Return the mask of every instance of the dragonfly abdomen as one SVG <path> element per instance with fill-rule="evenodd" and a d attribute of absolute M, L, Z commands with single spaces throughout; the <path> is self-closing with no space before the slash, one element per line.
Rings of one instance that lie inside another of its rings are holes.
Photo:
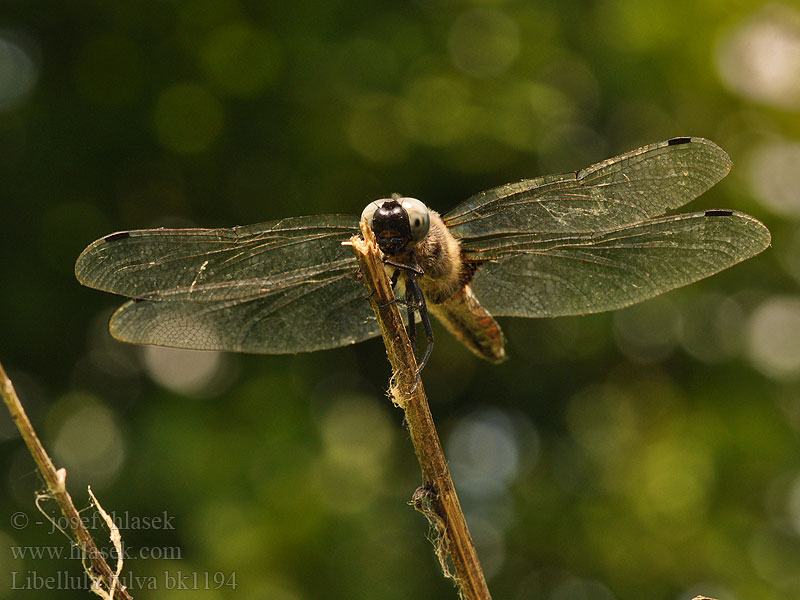
<path fill-rule="evenodd" d="M 483 308 L 468 286 L 464 286 L 444 302 L 437 304 L 428 304 L 429 311 L 460 341 L 475 354 L 493 363 L 500 363 L 506 359 L 503 334 L 499 326 L 490 313 Z"/>

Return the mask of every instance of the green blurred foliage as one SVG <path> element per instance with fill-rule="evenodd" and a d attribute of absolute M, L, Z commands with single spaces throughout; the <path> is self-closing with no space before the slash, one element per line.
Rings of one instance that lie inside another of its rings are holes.
<path fill-rule="evenodd" d="M 549 321 L 504 320 L 511 359 L 499 368 L 478 361 L 440 330 L 425 381 L 494 597 L 608 600 L 688 598 L 700 592 L 727 600 L 795 598 L 800 591 L 800 369 L 794 324 L 800 263 L 798 209 L 800 74 L 778 77 L 799 42 L 797 7 L 758 2 L 431 0 L 408 2 L 253 2 L 249 0 L 10 2 L 0 7 L 0 356 L 79 504 L 88 508 L 87 483 L 118 518 L 169 514 L 172 525 L 122 531 L 132 555 L 123 571 L 156 579 L 158 590 L 134 589 L 137 598 L 450 598 L 457 595 L 438 570 L 422 518 L 407 505 L 420 476 L 400 415 L 384 396 L 389 373 L 380 341 L 305 356 L 218 356 L 206 380 L 176 388 L 159 379 L 157 366 L 171 357 L 111 341 L 104 324 L 117 299 L 79 287 L 71 270 L 82 247 L 110 231 L 164 225 L 230 226 L 302 214 L 359 213 L 369 200 L 402 191 L 443 212 L 475 192 L 513 180 L 579 168 L 642 144 L 680 135 L 706 136 L 727 149 L 736 165 L 730 176 L 693 206 L 738 208 L 764 220 L 774 233 L 772 250 L 717 277 L 619 314 Z M 32 506 L 41 482 L 6 416 L 0 415 L 0 598 L 86 598 L 87 591 L 23 590 L 26 575 L 81 574 L 77 560 L 13 557 L 15 546 L 68 547 Z M 764 38 L 769 49 L 771 80 L 747 79 Z M 191 574 L 190 590 L 171 590 L 166 575 Z M 11 518 L 21 511 L 30 521 L 21 527 Z"/>

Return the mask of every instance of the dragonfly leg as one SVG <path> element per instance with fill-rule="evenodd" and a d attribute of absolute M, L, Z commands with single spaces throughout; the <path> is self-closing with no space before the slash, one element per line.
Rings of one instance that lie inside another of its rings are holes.
<path fill-rule="evenodd" d="M 427 345 L 422 359 L 418 364 L 416 380 L 411 392 L 413 392 L 419 383 L 421 371 L 427 363 L 432 353 L 434 342 L 433 330 L 428 313 L 425 299 L 416 279 L 424 275 L 424 271 L 415 264 L 409 264 L 397 263 L 390 260 L 384 259 L 384 263 L 395 268 L 391 278 L 392 288 L 396 286 L 401 272 L 406 272 L 407 276 L 405 281 L 406 289 L 405 303 L 407 308 L 407 314 L 408 318 L 407 331 L 410 341 L 414 344 L 416 337 L 416 323 L 415 314 L 418 310 L 426 333 Z"/>
<path fill-rule="evenodd" d="M 406 285 L 410 288 L 416 301 L 416 308 L 419 312 L 425 331 L 428 344 L 422 359 L 419 364 L 417 375 L 417 379 L 424 368 L 432 352 L 434 344 L 434 337 L 433 330 L 429 316 L 425 299 L 415 279 L 409 278 Z"/>
<path fill-rule="evenodd" d="M 396 276 L 400 271 L 404 271 L 414 276 L 419 277 L 424 276 L 424 271 L 419 267 L 415 265 L 394 262 L 394 261 L 388 259 L 384 259 L 383 263 L 396 268 L 395 273 L 392 278 L 396 282 L 395 274 Z"/>
<path fill-rule="evenodd" d="M 416 340 L 416 323 L 415 312 L 420 309 L 413 294 L 412 287 L 407 282 L 406 289 L 406 299 L 405 303 L 407 311 L 407 317 L 408 321 L 406 329 L 407 329 L 407 334 L 412 345 L 413 346 Z"/>

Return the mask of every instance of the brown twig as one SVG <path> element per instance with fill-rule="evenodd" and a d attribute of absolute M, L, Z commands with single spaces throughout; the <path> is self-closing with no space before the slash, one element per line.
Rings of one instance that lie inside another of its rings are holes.
<path fill-rule="evenodd" d="M 0 363 L 0 393 L 38 468 L 46 483 L 49 495 L 57 502 L 78 544 L 89 563 L 87 573 L 92 581 L 96 583 L 101 582 L 106 590 L 112 590 L 113 598 L 121 600 L 132 600 L 131 596 L 119 582 L 117 575 L 109 566 L 81 518 L 65 485 L 66 472 L 63 468 L 57 470 L 38 437 L 21 404 L 12 383 Z M 111 594 L 101 594 L 111 599 Z M 92 589 L 96 594 L 100 590 Z"/>
<path fill-rule="evenodd" d="M 410 435 L 422 472 L 423 484 L 414 495 L 413 505 L 427 516 L 436 531 L 436 550 L 446 576 L 451 576 L 446 560 L 449 553 L 461 595 L 468 600 L 490 600 L 490 595 L 480 563 L 462 511 L 421 381 L 417 382 L 417 362 L 400 313 L 374 237 L 370 229 L 362 224 L 363 239 L 355 236 L 351 241 L 357 256 L 363 278 L 370 295 L 370 302 L 377 316 L 393 373 L 391 392 L 393 400 L 404 412 Z"/>

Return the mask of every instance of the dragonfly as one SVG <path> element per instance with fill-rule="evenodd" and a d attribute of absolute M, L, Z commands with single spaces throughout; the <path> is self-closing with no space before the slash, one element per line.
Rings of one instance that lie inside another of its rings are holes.
<path fill-rule="evenodd" d="M 397 195 L 369 203 L 361 216 L 374 230 L 399 301 L 408 306 L 407 325 L 413 335 L 418 316 L 423 322 L 428 340 L 423 367 L 434 345 L 428 311 L 474 354 L 497 364 L 506 358 L 503 335 L 495 317 L 553 317 L 588 314 L 619 309 L 708 277 L 760 253 L 770 244 L 770 231 L 754 217 L 733 210 L 719 209 L 663 216 L 704 193 L 727 175 L 733 165 L 727 153 L 712 141 L 697 137 L 678 137 L 642 147 L 579 170 L 506 184 L 477 194 L 442 215 L 415 199 Z M 380 335 L 379 325 L 368 303 L 353 249 L 345 244 L 359 229 L 357 217 L 336 214 L 295 217 L 230 228 L 147 229 L 117 232 L 95 241 L 80 254 L 75 266 L 76 277 L 83 285 L 129 298 L 111 317 L 108 325 L 113 338 L 126 342 L 192 349 L 274 354 L 323 350 L 353 344 Z"/>

